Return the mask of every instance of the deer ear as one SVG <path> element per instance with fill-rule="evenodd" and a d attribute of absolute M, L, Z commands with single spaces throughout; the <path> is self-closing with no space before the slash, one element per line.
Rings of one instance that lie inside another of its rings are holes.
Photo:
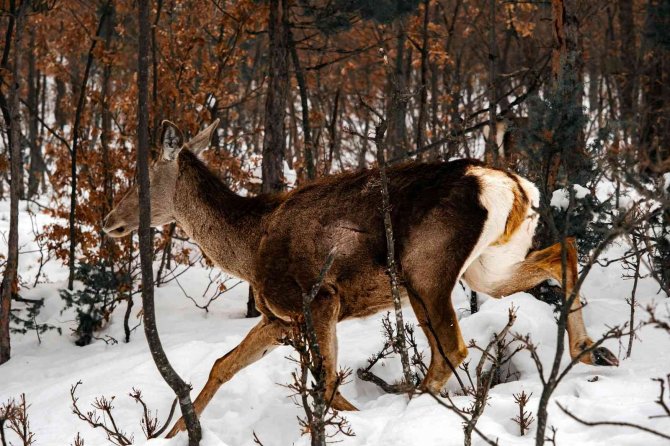
<path fill-rule="evenodd" d="M 211 139 L 218 126 L 220 120 L 216 119 L 213 123 L 200 132 L 192 139 L 185 146 L 192 152 L 197 155 L 198 154 L 210 145 Z"/>
<path fill-rule="evenodd" d="M 179 128 L 173 123 L 165 119 L 162 123 L 161 143 L 162 153 L 162 159 L 170 161 L 175 160 L 183 146 L 183 135 Z"/>

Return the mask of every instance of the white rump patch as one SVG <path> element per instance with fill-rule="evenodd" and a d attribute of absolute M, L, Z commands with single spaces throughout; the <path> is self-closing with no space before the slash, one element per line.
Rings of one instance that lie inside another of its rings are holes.
<path fill-rule="evenodd" d="M 473 290 L 484 292 L 492 292 L 496 284 L 510 277 L 516 264 L 524 260 L 530 248 L 537 223 L 537 214 L 534 210 L 539 204 L 539 191 L 530 181 L 517 176 L 518 183 L 527 195 L 531 205 L 527 211 L 527 218 L 512 235 L 507 243 L 500 245 L 493 245 L 504 233 L 508 218 L 514 203 L 514 193 L 517 183 L 505 173 L 495 170 L 482 167 L 474 167 L 469 170 L 469 174 L 478 177 L 481 188 L 480 202 L 488 210 L 488 216 L 481 235 L 473 251 L 464 265 L 461 272 L 464 279 Z"/>

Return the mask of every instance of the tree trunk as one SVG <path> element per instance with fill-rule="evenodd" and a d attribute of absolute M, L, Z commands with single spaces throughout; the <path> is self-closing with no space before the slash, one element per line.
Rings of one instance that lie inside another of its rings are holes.
<path fill-rule="evenodd" d="M 488 88 L 489 112 L 489 129 L 486 144 L 486 149 L 485 158 L 487 163 L 494 165 L 498 165 L 497 122 L 497 106 L 496 69 L 497 57 L 496 28 L 495 24 L 496 14 L 495 0 L 489 0 L 489 65 Z"/>
<path fill-rule="evenodd" d="M 61 132 L 67 123 L 67 114 L 65 110 L 64 103 L 67 92 L 66 85 L 63 79 L 57 76 L 55 78 L 55 86 L 56 94 L 54 104 L 54 115 L 55 121 L 57 125 L 60 128 Z M 62 63 L 62 55 L 60 58 Z"/>
<path fill-rule="evenodd" d="M 11 175 L 10 188 L 10 215 L 7 259 L 2 282 L 0 298 L 0 364 L 7 362 L 10 358 L 11 353 L 9 324 L 12 296 L 16 293 L 18 284 L 17 276 L 19 256 L 18 247 L 18 210 L 20 186 L 16 178 L 20 178 L 18 174 L 22 170 L 20 152 L 21 131 L 20 124 L 20 84 L 21 42 L 28 2 L 23 1 L 17 10 L 12 1 L 11 10 L 15 16 L 14 49 L 12 72 L 12 85 L 9 91 L 8 110 L 10 117 L 9 127 L 11 146 L 11 158 L 10 171 Z"/>
<path fill-rule="evenodd" d="M 41 149 L 38 140 L 38 129 L 39 123 L 37 113 L 39 113 L 39 104 L 40 82 L 41 76 L 35 65 L 36 58 L 35 49 L 35 30 L 31 28 L 29 33 L 30 39 L 28 56 L 28 95 L 27 100 L 28 108 L 31 114 L 28 126 L 28 136 L 30 155 L 30 161 L 28 181 L 28 199 L 33 198 L 38 192 L 40 184 L 46 168 L 44 162 Z"/>
<path fill-rule="evenodd" d="M 94 50 L 97 43 L 100 39 L 105 22 L 111 11 L 111 0 L 108 0 L 106 4 L 102 8 L 101 14 L 95 37 L 92 42 L 88 52 L 87 60 L 79 91 L 79 97 L 75 113 L 75 118 L 72 130 L 73 136 L 73 141 L 71 149 L 71 185 L 70 202 L 69 225 L 69 237 L 70 239 L 68 268 L 69 266 L 68 290 L 73 290 L 73 286 L 75 270 L 76 230 L 77 179 L 77 155 L 80 136 L 79 134 L 81 121 L 81 117 L 84 108 L 86 96 L 86 88 L 90 74 L 94 56 Z"/>
<path fill-rule="evenodd" d="M 304 169 L 306 178 L 309 180 L 315 179 L 315 168 L 313 152 L 313 145 L 311 133 L 309 114 L 309 103 L 307 86 L 301 66 L 299 58 L 292 35 L 289 28 L 289 42 L 292 61 L 295 72 L 296 80 L 298 84 L 300 95 L 302 111 L 302 119 L 304 139 L 303 150 Z"/>
<path fill-rule="evenodd" d="M 333 100 L 333 108 L 330 121 L 328 126 L 328 130 L 330 138 L 330 141 L 328 154 L 326 168 L 324 174 L 327 175 L 331 173 L 334 154 L 335 154 L 338 146 L 337 124 L 340 108 L 341 87 L 338 87 Z"/>
<path fill-rule="evenodd" d="M 255 305 L 255 301 L 254 294 L 253 290 L 251 286 L 249 286 L 247 306 L 247 311 L 245 317 L 248 318 L 252 318 L 257 317 L 261 315 L 259 311 L 257 309 Z"/>
<path fill-rule="evenodd" d="M 418 149 L 424 146 L 425 142 L 425 133 L 427 109 L 428 83 L 427 79 L 428 67 L 428 30 L 430 6 L 430 0 L 424 0 L 424 12 L 422 32 L 421 62 L 420 69 L 420 95 L 418 115 L 416 139 L 416 148 Z M 422 155 L 423 158 L 428 155 Z"/>
<path fill-rule="evenodd" d="M 284 124 L 288 92 L 289 76 L 288 72 L 289 42 L 289 25 L 288 20 L 289 0 L 270 0 L 269 11 L 269 52 L 268 85 L 265 107 L 265 123 L 263 143 L 262 168 L 262 193 L 278 192 L 284 189 L 285 185 L 283 173 L 283 164 L 285 152 L 285 129 Z M 258 314 L 253 299 L 253 294 L 250 288 L 248 300 L 248 317 Z"/>
<path fill-rule="evenodd" d="M 670 0 L 648 0 L 647 15 L 645 26 L 645 37 L 643 58 L 645 62 L 641 80 L 642 96 L 641 122 L 639 136 L 640 160 L 645 173 L 655 176 L 670 171 L 670 51 L 667 45 L 670 35 L 668 29 L 670 25 Z"/>
<path fill-rule="evenodd" d="M 103 218 L 113 209 L 113 174 L 109 151 L 110 149 L 112 133 L 112 114 L 110 102 L 111 90 L 111 82 L 112 66 L 109 62 L 104 65 L 101 83 L 101 133 L 100 137 L 102 161 L 103 165 L 103 192 L 104 198 L 101 211 L 101 218 Z M 103 34 L 105 37 L 105 49 L 109 51 L 111 47 L 112 40 L 114 36 L 114 11 L 110 11 L 110 18 L 103 30 Z M 114 244 L 111 239 L 103 234 L 101 234 L 101 245 L 103 251 L 108 259 L 116 259 L 113 254 L 114 248 Z M 112 4 L 111 9 L 115 8 Z M 130 300 L 132 303 L 132 296 Z"/>
<path fill-rule="evenodd" d="M 620 64 L 621 69 L 619 94 L 620 94 L 620 117 L 628 126 L 633 117 L 634 103 L 634 78 L 636 70 L 636 46 L 634 30 L 633 0 L 618 0 L 619 7 L 618 16 L 620 35 Z"/>
<path fill-rule="evenodd" d="M 149 64 L 148 60 L 150 35 L 149 8 L 149 0 L 140 0 L 138 15 L 139 30 L 138 43 L 138 158 L 139 208 L 140 217 L 139 228 L 139 237 L 140 257 L 142 276 L 142 295 L 144 330 L 154 362 L 162 376 L 178 397 L 183 417 L 188 430 L 189 446 L 197 446 L 201 438 L 200 425 L 190 397 L 190 386 L 182 380 L 170 364 L 161 344 L 156 323 L 154 303 L 153 270 L 152 264 L 153 252 L 152 233 L 150 225 L 151 215 L 149 172 L 149 158 L 150 144 L 149 140 L 148 83 Z"/>
<path fill-rule="evenodd" d="M 269 13 L 269 53 L 268 86 L 265 108 L 265 125 L 263 145 L 262 174 L 262 191 L 266 193 L 271 192 L 278 192 L 284 189 L 283 164 L 285 149 L 285 129 L 284 124 L 288 90 L 288 0 L 270 0 Z"/>
<path fill-rule="evenodd" d="M 152 66 L 152 102 L 154 110 L 158 110 L 158 92 L 159 74 L 158 65 L 159 61 L 156 52 L 157 52 L 156 37 L 156 31 L 160 18 L 163 5 L 163 0 L 157 0 L 156 9 L 156 13 L 151 31 L 151 44 Z M 153 117 L 152 130 L 152 134 L 155 140 L 160 136 L 155 136 L 159 133 L 161 118 L 158 113 L 154 112 Z M 217 135 L 217 131 L 213 134 Z"/>
<path fill-rule="evenodd" d="M 583 100 L 583 90 L 581 84 L 583 69 L 583 62 L 579 36 L 579 22 L 576 14 L 579 0 L 552 0 L 555 41 L 556 45 L 552 57 L 552 71 L 554 78 L 554 89 L 563 96 L 564 109 L 561 118 L 563 122 L 573 118 L 572 114 L 568 114 L 567 107 L 581 107 Z M 574 182 L 572 177 L 579 172 L 585 157 L 584 138 L 583 128 L 575 132 L 574 137 L 567 139 L 561 151 L 548 160 L 542 169 L 547 173 L 544 183 L 543 193 L 545 197 L 552 193 L 556 186 L 559 168 L 562 166 L 566 173 L 568 182 Z M 560 360 L 565 348 L 564 342 L 568 310 L 563 310 L 557 329 L 557 342 L 554 363 L 542 392 L 537 411 L 536 446 L 544 445 L 547 424 L 549 400 L 557 384 L 556 380 L 560 366 Z M 539 239 L 542 245 L 548 245 L 554 239 L 546 223 Z"/>
<path fill-rule="evenodd" d="M 394 70 L 389 70 L 388 89 L 390 98 L 388 116 L 389 114 L 389 126 L 387 146 L 390 153 L 386 156 L 392 159 L 399 159 L 408 153 L 407 142 L 406 120 L 408 99 L 405 70 L 405 48 L 406 36 L 404 28 L 404 19 L 398 18 L 394 26 L 397 32 L 396 39 L 396 54 Z"/>

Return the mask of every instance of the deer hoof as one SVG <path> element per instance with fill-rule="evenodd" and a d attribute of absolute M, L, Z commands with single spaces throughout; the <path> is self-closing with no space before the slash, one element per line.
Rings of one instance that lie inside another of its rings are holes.
<path fill-rule="evenodd" d="M 341 395 L 342 394 L 337 393 L 333 399 L 331 406 L 334 409 L 338 411 L 358 411 L 358 409 Z"/>
<path fill-rule="evenodd" d="M 599 347 L 595 349 L 591 354 L 592 364 L 600 366 L 619 366 L 619 361 L 616 356 L 605 347 Z"/>

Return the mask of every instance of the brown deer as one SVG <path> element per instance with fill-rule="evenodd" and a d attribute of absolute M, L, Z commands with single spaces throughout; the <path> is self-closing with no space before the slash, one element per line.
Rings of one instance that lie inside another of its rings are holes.
<path fill-rule="evenodd" d="M 335 390 L 337 361 L 336 322 L 346 319 L 371 315 L 392 305 L 386 267 L 386 250 L 378 170 L 371 169 L 322 178 L 284 194 L 243 197 L 236 195 L 198 159 L 198 153 L 208 146 L 217 121 L 185 144 L 179 128 L 165 121 L 162 136 L 162 153 L 151 165 L 151 226 L 176 222 L 220 268 L 251 283 L 262 318 L 241 343 L 214 363 L 207 382 L 193 404 L 199 415 L 221 385 L 276 346 L 301 312 L 302 297 L 316 281 L 320 268 L 331 249 L 336 248 L 336 258 L 313 305 L 313 319 L 327 371 L 327 384 L 335 410 L 357 409 Z M 389 189 L 393 206 L 391 211 L 403 289 L 423 328 L 431 349 L 431 362 L 421 387 L 438 393 L 452 374 L 450 366 L 457 367 L 468 354 L 450 298 L 453 287 L 461 277 L 472 289 L 498 297 L 526 290 L 548 279 L 562 280 L 561 244 L 529 253 L 537 221 L 538 189 L 527 180 L 507 171 L 489 168 L 475 160 L 460 160 L 443 163 L 411 163 L 389 168 Z M 583 352 L 592 342 L 583 323 L 580 301 L 576 299 L 568 318 L 569 349 L 571 356 L 587 364 L 617 365 L 617 358 L 604 348 Z M 138 192 L 134 186 L 104 220 L 104 230 L 112 237 L 123 237 L 138 227 Z M 577 257 L 573 241 L 567 249 L 566 293 L 570 293 L 577 276 Z M 170 432 L 170 436 L 185 428 L 181 419 Z"/>

